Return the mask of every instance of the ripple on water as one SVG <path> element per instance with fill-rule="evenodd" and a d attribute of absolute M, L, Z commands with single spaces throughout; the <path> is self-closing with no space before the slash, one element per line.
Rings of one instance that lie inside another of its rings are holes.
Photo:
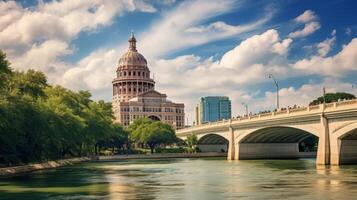
<path fill-rule="evenodd" d="M 139 200 L 154 199 L 283 199 L 350 199 L 350 197 L 357 196 L 357 165 L 334 167 L 325 166 L 316 168 L 315 161 L 310 159 L 302 160 L 257 160 L 229 162 L 221 158 L 212 159 L 175 159 L 153 160 L 136 160 L 112 162 L 92 162 L 45 171 L 30 173 L 15 177 L 0 180 L 0 195 L 1 199 L 116 199 L 135 199 Z"/>

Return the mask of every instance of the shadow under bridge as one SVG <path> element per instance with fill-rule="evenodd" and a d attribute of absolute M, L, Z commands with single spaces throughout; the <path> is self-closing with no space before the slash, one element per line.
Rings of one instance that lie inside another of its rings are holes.
<path fill-rule="evenodd" d="M 197 145 L 198 150 L 202 152 L 227 152 L 228 148 L 229 142 L 226 138 L 220 135 L 216 134 L 208 134 L 206 135 L 205 135 L 200 138 L 199 139 Z"/>
<path fill-rule="evenodd" d="M 252 132 L 248 134 L 241 139 L 238 144 L 238 153 L 239 159 L 263 159 L 286 158 L 316 157 L 316 153 L 318 145 L 318 137 L 311 133 L 301 129 L 289 127 L 269 127 L 267 128 L 263 128 Z"/>

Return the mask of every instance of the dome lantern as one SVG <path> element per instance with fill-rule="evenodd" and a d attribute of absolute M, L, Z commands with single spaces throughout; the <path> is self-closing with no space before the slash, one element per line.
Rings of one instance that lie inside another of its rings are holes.
<path fill-rule="evenodd" d="M 136 52 L 137 51 L 136 48 L 136 39 L 133 32 L 132 30 L 131 35 L 128 41 L 129 43 L 129 50 L 132 51 Z"/>

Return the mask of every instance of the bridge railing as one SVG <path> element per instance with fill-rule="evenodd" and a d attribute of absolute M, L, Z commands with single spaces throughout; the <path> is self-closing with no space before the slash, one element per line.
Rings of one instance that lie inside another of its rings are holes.
<path fill-rule="evenodd" d="M 352 105 L 356 105 L 357 107 L 357 99 L 352 99 L 354 100 L 348 100 L 331 103 L 315 105 L 308 106 L 306 107 L 300 107 L 281 110 L 269 112 L 267 113 L 256 114 L 242 117 L 234 118 L 231 119 L 232 122 L 239 121 L 247 121 L 249 120 L 267 118 L 279 115 L 288 115 L 293 114 L 295 115 L 299 113 L 308 112 L 322 112 L 323 109 L 327 110 L 327 111 L 332 108 L 339 108 Z M 231 120 L 220 120 L 222 121 L 210 122 L 204 124 L 193 126 L 188 128 L 182 129 L 178 132 L 184 131 L 188 131 L 199 128 L 203 128 L 215 125 L 222 125 L 227 123 Z"/>

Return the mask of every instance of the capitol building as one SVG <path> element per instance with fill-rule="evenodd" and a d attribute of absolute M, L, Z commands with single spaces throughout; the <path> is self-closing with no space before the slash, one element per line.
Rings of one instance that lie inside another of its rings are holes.
<path fill-rule="evenodd" d="M 184 104 L 180 103 L 175 103 L 168 100 L 166 95 L 155 90 L 155 81 L 150 76 L 150 71 L 147 65 L 147 62 L 144 56 L 137 51 L 136 46 L 136 39 L 132 33 L 128 41 L 129 43 L 129 49 L 119 60 L 118 67 L 116 71 L 116 78 L 112 81 L 113 87 L 113 92 L 112 105 L 115 118 L 115 122 L 120 123 L 126 126 L 138 118 L 147 117 L 153 120 L 157 120 L 172 125 L 173 128 L 178 129 L 184 128 L 185 122 Z"/>

